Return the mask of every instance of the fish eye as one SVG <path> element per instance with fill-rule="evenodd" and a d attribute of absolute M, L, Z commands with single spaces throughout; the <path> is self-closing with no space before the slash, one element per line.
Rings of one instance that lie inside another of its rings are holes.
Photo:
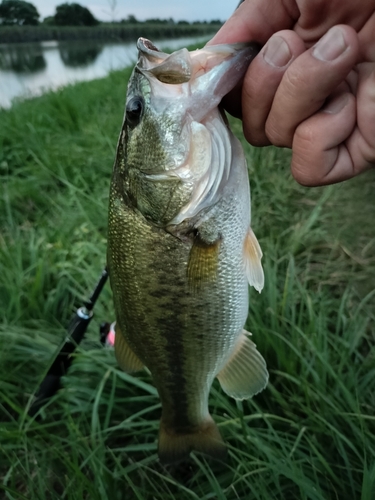
<path fill-rule="evenodd" d="M 139 124 L 142 114 L 144 106 L 144 101 L 142 97 L 136 96 L 131 99 L 128 103 L 126 107 L 126 120 L 129 125 L 133 127 Z"/>

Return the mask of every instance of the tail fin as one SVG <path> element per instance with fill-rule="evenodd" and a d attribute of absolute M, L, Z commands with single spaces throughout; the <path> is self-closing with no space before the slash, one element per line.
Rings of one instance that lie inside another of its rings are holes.
<path fill-rule="evenodd" d="M 225 460 L 227 452 L 226 446 L 215 423 L 210 416 L 199 427 L 194 429 L 191 433 L 178 433 L 171 429 L 165 426 L 162 419 L 160 426 L 158 452 L 160 461 L 165 464 L 171 464 L 187 458 L 191 451 L 196 451 L 201 452 L 219 460 Z"/>

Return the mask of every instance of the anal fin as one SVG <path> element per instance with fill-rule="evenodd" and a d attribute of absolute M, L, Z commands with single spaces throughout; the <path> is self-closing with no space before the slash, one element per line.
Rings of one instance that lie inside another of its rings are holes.
<path fill-rule="evenodd" d="M 145 366 L 142 362 L 131 349 L 126 341 L 119 328 L 116 322 L 115 332 L 116 330 L 115 341 L 115 353 L 116 359 L 121 369 L 127 373 L 133 373 L 142 369 Z"/>
<path fill-rule="evenodd" d="M 251 228 L 249 228 L 244 241 L 244 245 L 243 249 L 244 257 L 245 270 L 246 274 L 249 284 L 255 288 L 260 294 L 264 286 L 264 275 L 262 265 L 261 263 L 262 253 L 259 243 L 254 233 Z"/>
<path fill-rule="evenodd" d="M 229 396 L 240 400 L 249 398 L 263 390 L 267 385 L 269 377 L 265 361 L 261 354 L 257 351 L 256 346 L 249 338 L 250 333 L 244 330 L 238 339 L 233 354 L 227 363 L 217 376 L 220 382 L 222 388 Z"/>

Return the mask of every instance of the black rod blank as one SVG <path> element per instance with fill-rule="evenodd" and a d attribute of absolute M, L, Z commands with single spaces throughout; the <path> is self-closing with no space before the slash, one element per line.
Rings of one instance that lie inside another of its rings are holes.
<path fill-rule="evenodd" d="M 39 410 L 57 391 L 60 387 L 61 376 L 65 375 L 72 361 L 72 355 L 76 348 L 82 340 L 90 322 L 93 317 L 93 308 L 108 278 L 108 274 L 107 269 L 104 269 L 98 282 L 92 294 L 87 302 L 82 307 L 78 308 L 71 320 L 67 332 L 67 336 L 64 342 L 58 351 L 44 379 L 40 385 L 29 408 L 28 414 L 33 417 Z"/>

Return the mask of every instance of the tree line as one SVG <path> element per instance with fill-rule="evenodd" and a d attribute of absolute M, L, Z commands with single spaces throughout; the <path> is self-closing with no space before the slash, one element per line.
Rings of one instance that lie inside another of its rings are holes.
<path fill-rule="evenodd" d="M 77 3 L 64 3 L 57 6 L 55 14 L 44 19 L 42 23 L 40 21 L 40 15 L 37 9 L 32 3 L 22 0 L 3 0 L 0 4 L 0 26 L 36 26 L 40 24 L 55 26 L 94 26 L 101 23 L 93 16 L 89 9 Z M 138 21 L 134 15 L 128 15 L 127 18 L 123 19 L 115 24 L 156 24 L 171 25 L 176 24 L 181 25 L 198 24 L 220 24 L 221 20 L 215 20 L 208 22 L 195 22 L 191 23 L 183 20 L 176 22 L 171 18 L 167 19 L 152 18 L 145 21 Z"/>
<path fill-rule="evenodd" d="M 2 0 L 0 7 L 0 25 L 7 26 L 35 26 L 39 24 L 40 15 L 37 9 L 32 3 L 22 0 Z M 57 6 L 54 16 L 47 18 L 47 23 L 62 26 L 70 25 L 75 26 L 79 25 L 86 26 L 92 26 L 99 23 L 88 9 L 76 3 L 64 3 Z"/>

